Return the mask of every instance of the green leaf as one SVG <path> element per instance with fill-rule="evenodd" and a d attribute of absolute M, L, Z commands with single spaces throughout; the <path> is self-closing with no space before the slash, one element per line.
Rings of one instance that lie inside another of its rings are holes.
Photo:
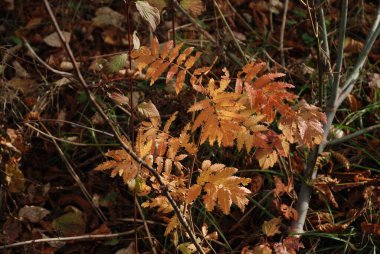
<path fill-rule="evenodd" d="M 80 235 L 84 233 L 85 232 L 86 224 L 82 216 L 82 213 L 73 211 L 65 214 L 53 220 L 52 225 L 54 229 L 65 236 L 71 236 Z"/>
<path fill-rule="evenodd" d="M 111 58 L 111 59 L 107 66 L 107 70 L 111 73 L 115 73 L 119 71 L 125 67 L 128 59 L 128 55 L 124 53 L 124 54 L 117 55 Z"/>

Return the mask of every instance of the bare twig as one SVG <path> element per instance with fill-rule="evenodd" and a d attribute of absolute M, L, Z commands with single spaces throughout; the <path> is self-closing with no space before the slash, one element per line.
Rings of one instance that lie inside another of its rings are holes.
<path fill-rule="evenodd" d="M 328 37 L 324 12 L 323 5 L 319 5 L 318 9 L 319 25 L 321 26 L 320 33 L 321 31 L 322 47 L 323 51 L 322 52 L 323 63 L 325 64 L 328 69 L 329 86 L 330 85 L 331 86 L 333 82 L 333 74 L 330 59 L 330 51 L 328 41 Z M 319 4 L 319 1 L 316 2 Z"/>
<path fill-rule="evenodd" d="M 150 243 L 151 249 L 153 254 L 157 254 L 157 249 L 156 251 L 155 245 L 153 241 L 153 238 L 150 232 L 147 221 L 146 220 L 141 207 L 139 203 L 140 202 L 136 202 L 136 205 L 138 209 L 143 222 L 144 227 L 147 234 L 149 243 Z M 134 217 L 134 223 L 137 223 L 137 219 L 138 218 Z M 137 198 L 136 201 L 138 201 Z"/>
<path fill-rule="evenodd" d="M 377 11 L 377 16 L 375 21 L 370 31 L 363 48 L 354 67 L 350 72 L 350 73 L 345 81 L 342 89 L 339 95 L 339 97 L 337 103 L 338 106 L 343 102 L 353 89 L 355 82 L 358 78 L 360 72 L 363 67 L 369 53 L 373 46 L 373 45 L 380 33 L 380 4 Z"/>
<path fill-rule="evenodd" d="M 327 108 L 334 108 L 335 104 L 337 100 L 339 90 L 339 86 L 341 77 L 342 66 L 344 54 L 343 55 L 344 47 L 345 33 L 347 20 L 348 4 L 348 0 L 344 0 L 342 3 L 342 9 L 340 17 L 339 36 L 337 59 L 333 82 L 331 89 L 331 96 L 327 106 Z"/>
<path fill-rule="evenodd" d="M 61 76 L 70 78 L 74 78 L 74 75 L 70 73 L 54 69 L 54 68 L 49 65 L 44 61 L 40 58 L 30 45 L 26 39 L 25 38 L 23 39 L 24 43 L 25 47 L 26 47 L 34 58 L 47 69 L 54 73 L 55 73 Z"/>
<path fill-rule="evenodd" d="M 44 136 L 48 138 L 53 139 L 58 141 L 76 146 L 88 147 L 89 146 L 113 146 L 115 145 L 103 144 L 89 144 L 76 142 L 60 138 L 47 134 L 49 133 L 44 132 L 39 129 L 28 123 L 23 123 L 27 126 L 37 132 L 43 136 Z"/>
<path fill-rule="evenodd" d="M 248 63 L 246 56 L 246 55 L 240 46 L 240 45 L 235 36 L 231 28 L 226 20 L 224 15 L 220 8 L 219 7 L 215 0 L 213 1 L 214 5 L 218 11 L 225 25 L 233 40 L 236 47 L 242 56 L 246 64 L 247 63 Z"/>
<path fill-rule="evenodd" d="M 250 25 L 246 20 L 234 7 L 229 0 L 226 0 L 226 4 L 227 3 L 229 7 L 233 12 L 239 19 L 242 23 L 252 34 L 253 35 L 257 35 L 257 33 Z"/>
<path fill-rule="evenodd" d="M 289 2 L 289 0 L 285 0 L 284 7 L 283 15 L 282 20 L 280 36 L 280 46 L 281 62 L 284 67 L 285 65 L 284 48 L 283 46 L 284 40 L 285 27 L 286 27 L 287 14 Z"/>
<path fill-rule="evenodd" d="M 172 206 L 175 213 L 179 221 L 189 235 L 190 239 L 195 246 L 199 253 L 205 253 L 202 248 L 197 241 L 195 235 L 191 229 L 186 219 L 182 215 L 180 210 L 158 172 L 133 152 L 132 149 L 125 144 L 122 139 L 114 124 L 104 111 L 101 105 L 97 101 L 94 95 L 91 91 L 80 70 L 70 46 L 64 37 L 53 12 L 48 1 L 49 0 L 44 0 L 45 6 L 54 25 L 56 31 L 60 39 L 74 66 L 75 71 L 76 75 L 80 82 L 89 99 L 97 111 L 102 117 L 111 129 L 114 134 L 116 139 L 131 157 L 137 162 L 150 171 L 157 180 L 162 189 L 163 193 L 169 202 Z"/>
<path fill-rule="evenodd" d="M 346 142 L 354 138 L 367 133 L 370 132 L 371 132 L 379 128 L 380 128 L 380 124 L 376 124 L 376 125 L 371 126 L 357 131 L 348 135 L 344 136 L 344 137 L 329 141 L 330 142 L 327 142 L 326 146 L 331 146 L 336 145 L 341 143 Z"/>
<path fill-rule="evenodd" d="M 66 157 L 54 138 L 54 137 L 45 126 L 41 123 L 40 122 L 41 126 L 45 129 L 45 131 L 49 136 L 52 142 L 56 148 L 59 154 L 66 165 L 67 168 L 72 177 L 78 185 L 87 200 L 91 205 L 100 218 L 103 222 L 107 221 L 107 219 L 103 213 L 100 209 L 100 208 L 95 205 L 92 199 L 92 197 L 80 179 L 78 175 L 75 171 L 71 164 Z M 28 125 L 30 124 L 25 124 Z"/>
<path fill-rule="evenodd" d="M 204 29 L 203 28 L 188 12 L 181 7 L 177 1 L 173 1 L 175 8 L 179 10 L 195 27 L 198 30 L 208 39 L 213 43 L 216 44 L 217 42 L 215 38 Z M 226 52 L 227 56 L 239 66 L 243 66 L 238 57 L 229 51 L 227 49 Z"/>
<path fill-rule="evenodd" d="M 0 246 L 0 250 L 12 248 L 22 246 L 40 243 L 56 242 L 58 241 L 62 242 L 73 241 L 83 241 L 88 240 L 105 239 L 119 237 L 133 234 L 134 230 L 124 232 L 120 233 L 106 234 L 88 235 L 84 235 L 68 237 L 64 237 L 46 238 L 31 240 L 20 242 L 10 244 L 6 245 Z M 141 225 L 138 229 L 142 229 Z"/>

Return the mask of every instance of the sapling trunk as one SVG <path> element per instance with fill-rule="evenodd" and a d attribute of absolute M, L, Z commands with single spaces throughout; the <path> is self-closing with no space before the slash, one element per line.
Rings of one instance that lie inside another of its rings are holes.
<path fill-rule="evenodd" d="M 366 41 L 355 65 L 346 79 L 344 83 L 340 86 L 342 69 L 344 45 L 348 7 L 348 0 L 343 0 L 342 5 L 341 20 L 339 30 L 339 39 L 335 72 L 333 79 L 333 82 L 330 82 L 331 88 L 331 95 L 327 103 L 325 111 L 327 120 L 324 126 L 324 136 L 322 142 L 311 150 L 304 171 L 304 181 L 302 184 L 298 197 L 296 208 L 299 215 L 298 220 L 293 222 L 291 229 L 291 232 L 297 234 L 302 234 L 304 231 L 304 226 L 312 193 L 312 189 L 311 185 L 313 180 L 317 178 L 317 172 L 315 169 L 317 159 L 319 154 L 323 152 L 328 144 L 334 144 L 334 141 L 328 141 L 328 134 L 333 122 L 337 110 L 341 104 L 348 96 L 352 90 L 354 85 L 358 78 L 360 72 L 363 67 L 369 53 L 380 32 L 380 6 L 378 7 L 377 16 L 371 29 L 367 37 Z M 358 131 L 358 134 L 363 134 L 380 126 L 376 125 L 365 129 L 367 131 Z M 321 38 L 327 38 L 327 34 L 323 34 Z M 325 51 L 327 51 L 327 44 L 325 41 Z M 326 33 L 326 29 L 322 29 L 322 33 Z M 351 138 L 358 136 L 359 135 L 351 135 Z M 323 14 L 323 10 L 318 13 Z M 342 141 L 347 141 L 347 138 Z M 325 26 L 325 24 L 320 25 Z"/>

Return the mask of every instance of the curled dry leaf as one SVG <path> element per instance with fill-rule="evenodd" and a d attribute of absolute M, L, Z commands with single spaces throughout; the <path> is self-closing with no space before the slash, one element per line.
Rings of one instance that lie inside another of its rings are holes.
<path fill-rule="evenodd" d="M 27 220 L 33 223 L 37 223 L 43 219 L 46 215 L 50 214 L 50 211 L 42 207 L 36 206 L 30 206 L 26 205 L 19 210 L 19 217 Z"/>
<path fill-rule="evenodd" d="M 143 1 L 136 1 L 136 7 L 141 16 L 149 23 L 153 31 L 155 31 L 157 26 L 160 22 L 160 13 L 158 9 L 157 8 L 150 5 L 149 2 Z"/>
<path fill-rule="evenodd" d="M 137 109 L 139 113 L 143 116 L 147 118 L 156 118 L 160 119 L 160 114 L 155 105 L 149 100 L 148 102 L 143 102 L 138 105 L 137 104 Z"/>

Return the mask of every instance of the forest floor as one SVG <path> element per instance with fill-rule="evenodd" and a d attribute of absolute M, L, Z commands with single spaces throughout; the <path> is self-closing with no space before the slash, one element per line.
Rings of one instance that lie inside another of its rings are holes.
<path fill-rule="evenodd" d="M 61 42 L 43 1 L 4 0 L 0 4 L 0 252 L 7 253 L 135 253 L 137 247 L 139 253 L 195 253 L 186 231 L 180 229 L 164 234 L 170 219 L 153 208 L 140 207 L 151 196 L 137 195 L 122 179 L 94 169 L 107 160 L 108 151 L 121 148 L 112 130 L 101 116 L 80 83 L 73 79 L 78 74 Z M 195 114 L 189 114 L 187 109 L 199 100 L 187 79 L 179 94 L 177 85 L 165 84 L 165 77 L 160 75 L 152 87 L 145 78 L 146 71 L 139 72 L 135 63 L 129 64 L 128 50 L 139 45 L 150 46 L 153 38 L 158 37 L 160 49 L 175 36 L 175 44 L 183 43 L 202 54 L 196 67 L 211 66 L 210 77 L 221 77 L 225 66 L 233 77 L 249 62 L 265 62 L 265 72 L 287 74 L 281 79 L 293 85 L 292 93 L 323 110 L 330 95 L 327 71 L 320 36 L 319 6 L 307 6 L 310 1 L 248 0 L 213 1 L 209 0 L 181 0 L 178 8 L 168 0 L 146 1 L 158 9 L 159 19 L 150 13 L 150 21 L 158 23 L 155 32 L 131 1 L 129 12 L 124 1 L 100 0 L 63 1 L 51 0 L 50 4 L 60 27 L 64 31 L 82 74 L 96 100 L 103 105 L 108 118 L 118 126 L 118 131 L 133 141 L 145 117 L 157 113 L 164 124 L 178 111 L 170 135 L 179 136 L 185 123 L 194 121 Z M 291 143 L 289 155 L 280 158 L 273 167 L 262 169 L 254 154 L 234 147 L 220 148 L 206 142 L 198 149 L 197 156 L 187 158 L 183 165 L 192 170 L 206 160 L 238 168 L 237 176 L 251 179 L 247 187 L 250 191 L 244 212 L 232 205 L 229 216 L 219 209 L 209 212 L 201 201 L 195 201 L 189 209 L 193 230 L 209 253 L 377 253 L 380 241 L 380 128 L 380 41 L 377 38 L 353 90 L 336 113 L 329 138 L 344 137 L 356 131 L 375 126 L 373 130 L 328 148 L 318 159 L 318 173 L 327 177 L 314 189 L 305 225 L 305 234 L 300 238 L 288 234 L 292 222 L 299 216 L 295 207 L 308 152 L 302 147 Z M 376 18 L 377 1 L 349 1 L 344 49 L 343 74 L 349 73 L 363 48 L 367 36 Z M 322 1 L 329 43 L 331 63 L 335 63 L 342 0 Z M 132 100 L 136 112 L 132 113 L 128 105 Z M 274 131 L 279 130 L 274 119 Z"/>

